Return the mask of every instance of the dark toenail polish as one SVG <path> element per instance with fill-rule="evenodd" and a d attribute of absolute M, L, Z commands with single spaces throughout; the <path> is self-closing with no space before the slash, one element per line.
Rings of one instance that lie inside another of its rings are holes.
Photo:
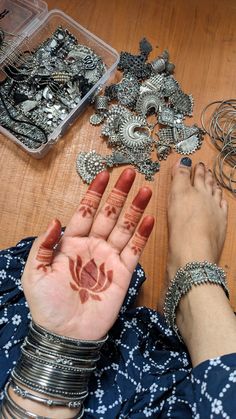
<path fill-rule="evenodd" d="M 192 162 L 190 158 L 186 157 L 185 157 L 181 159 L 180 164 L 185 166 L 190 167 L 192 166 Z"/>

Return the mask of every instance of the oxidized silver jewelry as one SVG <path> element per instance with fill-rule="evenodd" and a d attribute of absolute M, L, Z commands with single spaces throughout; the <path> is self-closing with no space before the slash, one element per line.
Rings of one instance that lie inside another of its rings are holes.
<path fill-rule="evenodd" d="M 165 97 L 169 97 L 170 96 L 178 90 L 179 90 L 179 84 L 176 79 L 172 76 L 168 76 L 164 78 L 164 84 L 163 93 Z"/>
<path fill-rule="evenodd" d="M 150 112 L 152 110 L 157 114 L 158 114 L 160 106 L 161 106 L 162 102 L 158 92 L 151 91 L 148 91 L 141 93 L 137 101 L 136 106 L 136 111 L 141 117 L 145 118 Z"/>
<path fill-rule="evenodd" d="M 104 137 L 109 137 L 108 142 L 108 143 L 115 144 L 119 144 L 119 131 L 122 121 L 132 115 L 131 111 L 130 111 L 126 108 L 124 106 L 118 105 L 112 105 L 107 114 L 107 118 L 102 128 L 101 133 Z"/>
<path fill-rule="evenodd" d="M 119 139 L 122 144 L 127 147 L 131 149 L 143 149 L 154 142 L 150 134 L 150 130 L 147 126 L 145 119 L 138 116 L 133 115 L 123 120 L 119 128 Z"/>
<path fill-rule="evenodd" d="M 136 76 L 130 73 L 126 73 L 122 79 L 117 85 L 117 99 L 120 105 L 126 106 L 131 109 L 133 109 L 137 100 L 139 93 L 140 85 L 138 80 Z"/>
<path fill-rule="evenodd" d="M 226 276 L 225 272 L 215 264 L 206 261 L 202 262 L 193 262 L 189 263 L 184 267 L 179 269 L 174 277 L 171 282 L 166 295 L 164 306 L 164 313 L 166 320 L 168 324 L 175 332 L 178 337 L 182 341 L 179 331 L 176 324 L 176 310 L 180 301 L 181 297 L 188 293 L 194 285 L 195 286 L 208 283 L 215 284 L 221 286 L 224 290 L 228 298 L 229 296 L 229 292 L 227 287 Z"/>
<path fill-rule="evenodd" d="M 106 165 L 105 162 L 104 157 L 99 154 L 94 150 L 93 150 L 89 152 L 83 152 L 78 154 L 76 162 L 76 169 L 78 173 L 84 181 L 85 182 L 89 184 L 95 178 L 97 174 L 106 169 Z"/>
<path fill-rule="evenodd" d="M 156 74 L 158 75 L 153 75 L 142 83 L 140 87 L 140 93 L 142 94 L 143 92 L 150 91 L 154 91 L 159 92 L 160 97 L 163 97 L 164 77 L 165 78 L 164 74 Z"/>
<path fill-rule="evenodd" d="M 169 97 L 169 101 L 173 107 L 176 112 L 180 112 L 184 115 L 192 116 L 193 106 L 193 99 L 192 95 L 188 95 L 183 92 L 181 91 L 183 90 L 178 89 Z"/>
<path fill-rule="evenodd" d="M 93 125 L 99 125 L 104 119 L 106 115 L 109 108 L 109 99 L 107 96 L 101 95 L 96 95 L 94 100 L 95 108 L 96 113 L 90 116 L 90 123 Z"/>
<path fill-rule="evenodd" d="M 58 27 L 53 34 L 33 51 L 21 53 L 16 49 L 8 57 L 4 67 L 7 77 L 0 87 L 0 95 L 7 98 L 7 106 L 0 117 L 0 123 L 28 148 L 37 149 L 43 142 L 47 142 L 47 138 L 56 128 L 60 126 L 72 110 L 76 108 L 81 100 L 96 82 L 101 78 L 105 71 L 105 66 L 101 58 L 90 48 L 84 45 L 80 45 L 75 37 L 66 28 Z M 45 140 L 37 141 L 40 128 L 45 134 Z M 29 121 L 30 128 L 24 123 L 20 124 L 20 120 Z M 1 42 L 0 49 L 5 45 L 5 38 Z M 12 113 L 12 108 L 17 110 Z M 18 123 L 12 119 L 17 119 Z M 28 51 L 29 47 L 24 49 Z"/>
<path fill-rule="evenodd" d="M 151 154 L 154 146 L 159 160 L 166 159 L 172 149 L 182 154 L 189 154 L 201 147 L 203 133 L 197 126 L 187 127 L 183 123 L 185 116 L 192 114 L 193 104 L 192 96 L 186 94 L 181 90 L 178 81 L 172 76 L 175 66 L 169 60 L 169 54 L 167 50 L 151 62 L 147 64 L 147 58 L 151 50 L 151 46 L 147 40 L 143 39 L 140 43 L 140 55 L 133 55 L 127 52 L 121 52 L 118 68 L 124 72 L 123 79 L 118 83 L 105 87 L 105 95 L 111 100 L 117 100 L 120 105 L 112 105 L 110 109 L 105 112 L 101 135 L 105 137 L 108 145 L 120 153 L 122 161 L 130 163 L 149 180 L 153 179 L 153 175 L 159 170 L 159 163 L 151 160 Z M 158 141 L 153 140 L 151 136 L 153 130 L 157 123 L 161 126 L 156 134 L 160 137 Z M 95 125 L 101 122 L 102 118 L 96 114 L 91 116 L 91 123 Z M 148 118 L 153 112 L 156 116 L 156 121 L 149 122 Z M 108 156 L 109 167 L 113 167 L 112 155 Z M 129 112 L 135 109 L 136 114 Z"/>
<path fill-rule="evenodd" d="M 164 105 L 160 105 L 159 107 L 158 120 L 159 124 L 166 125 L 170 126 L 168 127 L 173 127 L 175 124 L 175 113 L 173 109 Z"/>

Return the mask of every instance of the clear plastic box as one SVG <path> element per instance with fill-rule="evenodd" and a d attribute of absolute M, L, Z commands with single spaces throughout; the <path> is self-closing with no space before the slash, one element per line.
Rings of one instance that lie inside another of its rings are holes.
<path fill-rule="evenodd" d="M 80 101 L 78 104 L 48 137 L 48 142 L 35 149 L 30 148 L 25 145 L 4 127 L 0 126 L 0 131 L 35 158 L 42 158 L 58 140 L 75 120 L 78 116 L 88 105 L 99 87 L 104 85 L 110 77 L 115 71 L 119 60 L 119 54 L 111 47 L 93 34 L 88 31 L 66 14 L 59 10 L 55 9 L 48 12 L 47 4 L 41 0 L 2 0 L 0 13 L 5 16 L 0 20 L 0 26 L 3 30 L 19 35 L 13 40 L 12 49 L 8 49 L 5 54 L 1 54 L 0 61 L 1 69 L 4 65 L 4 63 L 10 53 L 15 49 L 22 50 L 27 39 L 27 45 L 32 49 L 36 48 L 44 41 L 60 26 L 65 28 L 76 37 L 79 43 L 91 48 L 97 55 L 101 57 L 105 65 L 106 69 L 105 73 Z"/>

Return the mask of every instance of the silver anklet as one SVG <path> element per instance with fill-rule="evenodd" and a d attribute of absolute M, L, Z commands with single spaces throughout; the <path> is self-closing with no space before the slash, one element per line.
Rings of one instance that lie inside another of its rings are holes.
<path fill-rule="evenodd" d="M 227 287 L 226 279 L 226 275 L 223 269 L 218 267 L 217 265 L 206 261 L 202 262 L 191 262 L 187 264 L 184 268 L 180 268 L 171 282 L 169 287 L 167 291 L 164 306 L 164 315 L 168 324 L 174 331 L 178 337 L 181 342 L 183 342 L 176 324 L 176 310 L 180 301 L 181 297 L 190 291 L 193 286 L 209 283 L 219 285 L 223 288 L 225 292 L 227 297 L 229 298 L 229 291 Z"/>

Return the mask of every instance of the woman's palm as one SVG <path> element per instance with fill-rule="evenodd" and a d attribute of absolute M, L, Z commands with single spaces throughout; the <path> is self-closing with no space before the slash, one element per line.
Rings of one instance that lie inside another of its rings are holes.
<path fill-rule="evenodd" d="M 153 217 L 145 217 L 136 233 L 135 230 L 137 224 L 151 196 L 150 190 L 142 188 L 125 214 L 119 217 L 122 208 L 125 202 L 127 194 L 134 180 L 134 173 L 129 169 L 122 174 L 103 207 L 95 218 L 95 214 L 103 192 L 108 181 L 108 174 L 104 172 L 97 176 L 68 225 L 62 238 L 60 224 L 57 220 L 53 221 L 44 235 L 36 240 L 29 256 L 22 280 L 25 293 L 34 321 L 49 330 L 62 335 L 83 339 L 98 339 L 104 336 L 113 324 L 118 314 L 128 288 L 132 273 L 153 226 Z M 126 220 L 132 220 L 132 214 L 134 218 L 133 223 Z M 116 199 L 112 198 L 116 193 Z"/>

